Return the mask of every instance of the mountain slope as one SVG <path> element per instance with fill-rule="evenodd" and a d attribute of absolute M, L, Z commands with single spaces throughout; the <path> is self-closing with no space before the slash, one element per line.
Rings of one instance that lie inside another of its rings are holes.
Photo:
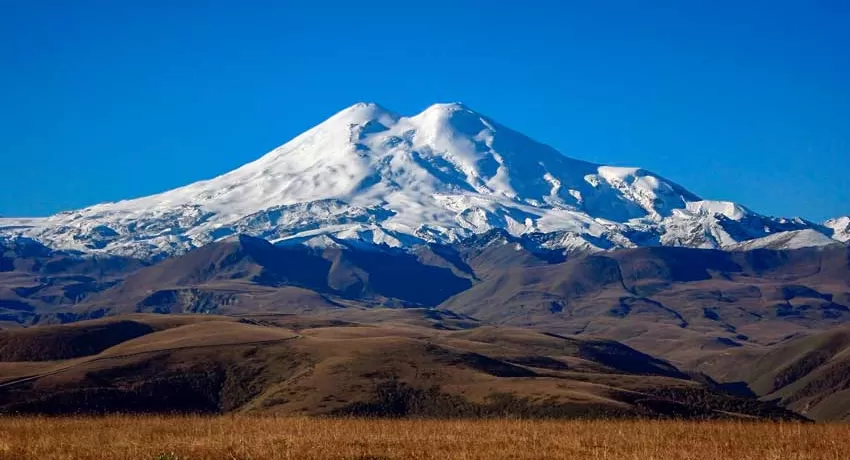
<path fill-rule="evenodd" d="M 744 354 L 736 351 L 715 356 L 701 362 L 700 367 L 719 381 L 746 383 L 754 393 L 764 400 L 777 401 L 783 406 L 815 420 L 850 420 L 850 329 L 845 325 L 834 329 L 804 335 L 761 351 L 753 356 L 752 352 Z"/>
<path fill-rule="evenodd" d="M 724 249 L 732 251 L 745 251 L 757 249 L 796 249 L 808 247 L 816 247 L 839 244 L 839 241 L 813 229 L 798 230 L 782 232 L 726 246 Z"/>
<path fill-rule="evenodd" d="M 500 324 L 568 334 L 590 334 L 624 342 L 640 351 L 684 364 L 722 350 L 770 346 L 797 334 L 826 329 L 850 321 L 850 248 L 840 244 L 792 250 L 725 251 L 670 247 L 633 248 L 564 258 L 531 245 L 528 240 L 494 230 L 452 246 L 428 245 L 409 251 L 387 248 L 276 246 L 264 240 L 244 236 L 210 244 L 134 271 L 113 285 L 87 294 L 77 302 L 36 308 L 14 321 L 21 324 L 43 324 L 132 312 L 228 314 L 233 315 L 265 313 L 327 315 L 341 321 L 360 321 L 359 314 L 387 315 L 393 321 L 413 310 L 380 307 L 416 307 L 413 316 L 433 322 L 433 328 L 467 327 L 473 324 Z M 18 288 L 9 299 L 30 302 Z"/>
<path fill-rule="evenodd" d="M 832 237 L 837 240 L 847 243 L 850 243 L 850 215 L 828 220 L 825 224 L 825 226 L 833 231 Z"/>
<path fill-rule="evenodd" d="M 825 247 L 780 251 L 762 249 L 740 252 L 662 247 L 629 249 L 576 257 L 557 264 L 510 267 L 492 273 L 470 288 L 445 301 L 440 307 L 488 323 L 527 327 L 562 333 L 585 333 L 617 340 L 644 352 L 684 364 L 698 356 L 726 349 L 774 344 L 796 334 L 843 324 L 850 319 L 850 253 L 844 245 L 830 245 Z"/>
<path fill-rule="evenodd" d="M 0 237 L 0 329 L 3 324 L 27 323 L 38 320 L 46 313 L 55 313 L 61 316 L 60 320 L 67 321 L 75 319 L 73 315 L 65 316 L 56 312 L 62 308 L 76 304 L 92 294 L 109 289 L 119 283 L 128 274 L 146 266 L 141 261 L 130 258 L 105 255 L 88 256 L 64 251 L 54 251 L 31 239 L 23 237 L 9 238 Z M 104 312 L 91 312 L 94 316 Z"/>
<path fill-rule="evenodd" d="M 346 305 L 421 306 L 435 306 L 447 298 L 472 286 L 470 275 L 458 276 L 449 267 L 419 262 L 414 255 L 401 251 L 368 251 L 333 248 L 310 248 L 302 246 L 275 246 L 262 239 L 242 236 L 210 244 L 129 274 L 119 285 L 93 295 L 77 306 L 79 311 L 140 312 L 173 313 L 255 313 L 261 311 L 296 313 L 340 308 Z"/>
<path fill-rule="evenodd" d="M 799 219 L 769 219 L 734 203 L 703 200 L 679 185 L 643 169 L 605 166 L 569 158 L 460 104 L 437 104 L 414 116 L 405 118 L 373 104 L 360 103 L 348 108 L 255 161 L 219 177 L 144 198 L 103 204 L 42 219 L 0 219 L 0 234 L 24 234 L 54 247 L 154 258 L 185 251 L 234 234 L 247 234 L 274 241 L 289 240 L 324 245 L 340 240 L 409 247 L 428 242 L 447 243 L 500 227 L 513 235 L 548 233 L 550 247 L 583 251 L 653 245 L 716 248 L 785 231 L 809 229 L 825 232 L 829 230 Z"/>

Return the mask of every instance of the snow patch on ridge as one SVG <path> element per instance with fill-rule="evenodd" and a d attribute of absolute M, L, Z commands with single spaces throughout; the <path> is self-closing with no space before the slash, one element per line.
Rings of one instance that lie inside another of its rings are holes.
<path fill-rule="evenodd" d="M 850 216 L 845 216 L 833 219 L 832 219 L 825 222 L 825 226 L 833 231 L 832 237 L 837 240 L 847 243 L 850 243 Z"/>
<path fill-rule="evenodd" d="M 742 251 L 746 251 L 756 249 L 772 249 L 776 250 L 787 249 L 798 249 L 806 247 L 815 247 L 824 246 L 840 243 L 819 232 L 811 229 L 805 229 L 803 230 L 791 231 L 779 233 L 756 239 L 734 244 L 724 247 L 725 250 Z"/>

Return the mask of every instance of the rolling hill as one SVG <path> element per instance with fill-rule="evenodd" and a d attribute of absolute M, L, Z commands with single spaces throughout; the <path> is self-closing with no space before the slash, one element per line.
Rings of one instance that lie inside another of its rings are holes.
<path fill-rule="evenodd" d="M 138 315 L 5 332 L 5 344 L 28 342 L 29 356 L 0 347 L 0 412 L 61 414 L 123 412 L 180 412 L 203 413 L 238 412 L 283 414 L 464 417 L 507 416 L 572 418 L 577 417 L 796 418 L 794 414 L 769 403 L 735 396 L 697 381 L 669 364 L 612 341 L 555 335 L 512 328 L 481 327 L 469 330 L 438 330 L 410 325 L 393 327 L 351 323 L 304 324 L 316 320 L 279 315 L 238 318 L 191 315 Z M 87 338 L 104 346 L 67 350 L 54 347 L 56 336 Z M 119 331 L 108 344 L 99 339 L 105 327 Z M 127 323 L 146 328 L 145 333 L 127 329 Z"/>
<path fill-rule="evenodd" d="M 759 352 L 740 353 L 734 352 L 702 360 L 698 367 L 722 381 L 744 383 L 757 395 L 767 401 L 776 401 L 780 404 L 808 417 L 818 420 L 850 420 L 850 329 L 844 326 L 835 329 L 804 335 Z"/>

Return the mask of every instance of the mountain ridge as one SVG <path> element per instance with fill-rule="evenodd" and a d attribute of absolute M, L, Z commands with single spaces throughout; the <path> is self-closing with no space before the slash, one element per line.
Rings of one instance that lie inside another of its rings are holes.
<path fill-rule="evenodd" d="M 319 246 L 335 240 L 408 248 L 430 243 L 452 243 L 499 227 L 512 235 L 547 234 L 546 247 L 573 252 L 588 252 L 654 245 L 723 248 L 789 231 L 812 230 L 844 242 L 846 230 L 818 225 L 804 220 L 766 217 L 736 203 L 705 200 L 679 185 L 645 169 L 601 165 L 570 158 L 459 103 L 434 104 L 415 116 L 403 117 L 373 103 L 358 103 L 341 111 L 256 160 L 220 176 L 150 196 L 102 204 L 38 219 L 0 218 L 0 235 L 25 235 L 53 248 L 106 253 L 147 259 L 178 254 L 233 235 L 246 234 L 279 243 L 296 241 Z"/>

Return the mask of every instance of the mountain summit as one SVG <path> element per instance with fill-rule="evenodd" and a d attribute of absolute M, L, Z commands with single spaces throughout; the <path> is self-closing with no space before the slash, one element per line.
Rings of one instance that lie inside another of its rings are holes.
<path fill-rule="evenodd" d="M 786 232 L 811 229 L 831 236 L 830 229 L 798 219 L 776 219 L 760 215 L 734 203 L 703 200 L 679 185 L 643 169 L 605 166 L 570 158 L 458 103 L 432 105 L 417 115 L 404 117 L 371 103 L 354 104 L 260 158 L 224 175 L 144 198 L 104 204 L 39 219 L 0 218 L 0 234 L 29 236 L 52 247 L 146 257 L 177 253 L 237 234 L 248 234 L 279 243 L 329 244 L 334 241 L 408 247 L 431 242 L 450 243 L 497 228 L 516 236 L 534 234 L 545 247 L 584 251 L 653 245 L 721 248 Z"/>

